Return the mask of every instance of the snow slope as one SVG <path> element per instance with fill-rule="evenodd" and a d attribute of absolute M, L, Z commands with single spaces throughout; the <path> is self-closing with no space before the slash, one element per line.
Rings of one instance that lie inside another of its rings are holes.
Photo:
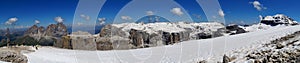
<path fill-rule="evenodd" d="M 224 36 L 210 39 L 196 40 L 186 41 L 173 45 L 171 45 L 155 47 L 140 49 L 128 50 L 123 50 L 101 51 L 94 51 L 72 50 L 62 49 L 51 47 L 45 47 L 39 48 L 36 52 L 25 54 L 29 58 L 29 62 L 32 63 L 175 63 L 179 62 L 184 63 L 189 63 L 193 62 L 194 63 L 201 60 L 207 60 L 210 62 L 222 61 L 221 57 L 222 57 L 226 51 L 226 53 L 235 50 L 253 49 L 255 46 L 259 46 L 261 44 L 272 40 L 292 33 L 298 31 L 300 31 L 300 27 L 298 24 L 297 26 L 281 27 L 273 27 L 266 30 L 260 30 L 252 32 L 241 34 L 228 36 Z"/>

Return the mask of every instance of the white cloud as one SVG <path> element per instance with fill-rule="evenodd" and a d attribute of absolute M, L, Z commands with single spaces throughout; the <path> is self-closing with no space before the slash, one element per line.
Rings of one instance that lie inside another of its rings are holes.
<path fill-rule="evenodd" d="M 90 16 L 82 14 L 79 16 L 87 21 L 90 21 Z"/>
<path fill-rule="evenodd" d="M 220 8 L 218 12 L 219 16 L 224 17 L 225 15 L 222 9 L 221 10 Z"/>
<path fill-rule="evenodd" d="M 22 26 L 16 26 L 13 28 L 20 29 L 25 28 L 29 28 L 31 26 L 26 26 L 20 25 Z"/>
<path fill-rule="evenodd" d="M 57 18 L 56 16 L 54 20 L 59 23 L 62 23 L 63 21 L 63 19 L 62 18 L 58 16 Z"/>
<path fill-rule="evenodd" d="M 181 9 L 182 8 L 174 8 L 170 10 L 173 14 L 180 16 L 184 14 L 183 13 Z"/>
<path fill-rule="evenodd" d="M 214 19 L 218 18 L 216 16 L 212 16 L 213 20 Z"/>
<path fill-rule="evenodd" d="M 255 2 L 250 2 L 254 7 L 255 8 L 259 11 L 264 10 L 262 9 L 267 9 L 267 8 L 262 6 L 262 4 L 258 1 L 253 1 Z"/>
<path fill-rule="evenodd" d="M 154 15 L 154 12 L 152 11 L 148 11 L 146 12 L 148 16 L 153 15 Z"/>
<path fill-rule="evenodd" d="M 6 25 L 10 25 L 15 23 L 18 19 L 19 18 L 13 17 L 15 18 L 10 18 L 9 20 L 5 22 Z"/>
<path fill-rule="evenodd" d="M 35 20 L 35 24 L 39 24 L 41 22 L 39 20 Z"/>
<path fill-rule="evenodd" d="M 98 21 L 100 22 L 100 26 L 101 25 L 105 24 L 106 18 L 98 18 Z"/>
<path fill-rule="evenodd" d="M 83 14 L 81 14 L 80 17 L 87 17 Z"/>
<path fill-rule="evenodd" d="M 83 23 L 79 22 L 75 23 L 79 26 L 83 25 Z"/>
<path fill-rule="evenodd" d="M 195 14 L 192 15 L 194 16 L 198 19 L 201 19 L 201 15 Z"/>
<path fill-rule="evenodd" d="M 129 16 L 121 16 L 121 19 L 124 20 L 130 20 L 133 19 Z"/>

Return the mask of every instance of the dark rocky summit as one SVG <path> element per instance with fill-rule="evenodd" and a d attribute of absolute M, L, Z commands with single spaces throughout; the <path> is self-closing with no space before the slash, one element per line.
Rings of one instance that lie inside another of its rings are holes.
<path fill-rule="evenodd" d="M 246 31 L 242 28 L 238 26 L 240 25 L 229 25 L 227 26 L 226 27 L 226 28 L 230 34 L 231 35 L 237 34 L 246 33 Z"/>
<path fill-rule="evenodd" d="M 260 23 L 261 23 L 269 25 L 274 26 L 282 24 L 287 25 L 298 25 L 297 21 L 296 21 L 293 19 L 285 15 L 281 14 L 277 14 L 273 16 L 268 16 L 264 17 L 260 16 L 261 19 Z"/>

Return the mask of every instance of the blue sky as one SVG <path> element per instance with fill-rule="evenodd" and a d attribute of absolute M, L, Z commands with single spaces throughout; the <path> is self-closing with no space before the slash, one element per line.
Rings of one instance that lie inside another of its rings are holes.
<path fill-rule="evenodd" d="M 79 1 L 77 0 L 1 0 L 0 3 L 0 24 L 1 28 L 5 27 L 5 22 L 10 18 L 16 17 L 19 19 L 16 23 L 17 26 L 30 26 L 34 24 L 34 20 L 38 20 L 42 23 L 38 24 L 44 26 L 51 24 L 52 23 L 56 23 L 54 19 L 55 17 L 59 16 L 63 18 L 65 24 L 72 24 L 76 8 Z M 284 14 L 289 16 L 299 21 L 300 15 L 299 10 L 300 12 L 300 7 L 299 0 L 258 0 L 261 5 L 264 8 L 260 11 L 255 8 L 251 2 L 255 1 L 253 0 L 236 0 L 232 1 L 224 0 L 219 0 L 219 2 L 225 15 L 224 17 L 226 21 L 226 23 L 239 23 L 243 22 L 249 24 L 254 23 L 259 21 L 258 15 L 259 16 L 260 15 L 264 16 L 269 15 L 274 15 L 278 13 Z M 98 17 L 103 17 L 107 19 L 107 23 L 111 23 L 114 19 L 115 17 L 118 13 L 120 9 L 132 0 L 107 0 L 103 6 L 100 12 Z M 204 13 L 199 5 L 196 1 L 197 0 L 174 0 L 178 3 L 183 7 L 194 21 L 198 22 L 207 21 L 206 17 Z M 200 15 L 200 18 L 195 17 Z"/>

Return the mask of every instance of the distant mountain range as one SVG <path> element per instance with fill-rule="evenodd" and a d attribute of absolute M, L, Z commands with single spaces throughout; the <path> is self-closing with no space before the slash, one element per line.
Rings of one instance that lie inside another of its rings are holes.
<path fill-rule="evenodd" d="M 170 22 L 170 21 L 163 17 L 155 15 L 151 15 L 143 17 L 136 21 L 136 23 L 141 23 L 141 22 L 145 23 L 149 23 L 160 22 Z"/>

